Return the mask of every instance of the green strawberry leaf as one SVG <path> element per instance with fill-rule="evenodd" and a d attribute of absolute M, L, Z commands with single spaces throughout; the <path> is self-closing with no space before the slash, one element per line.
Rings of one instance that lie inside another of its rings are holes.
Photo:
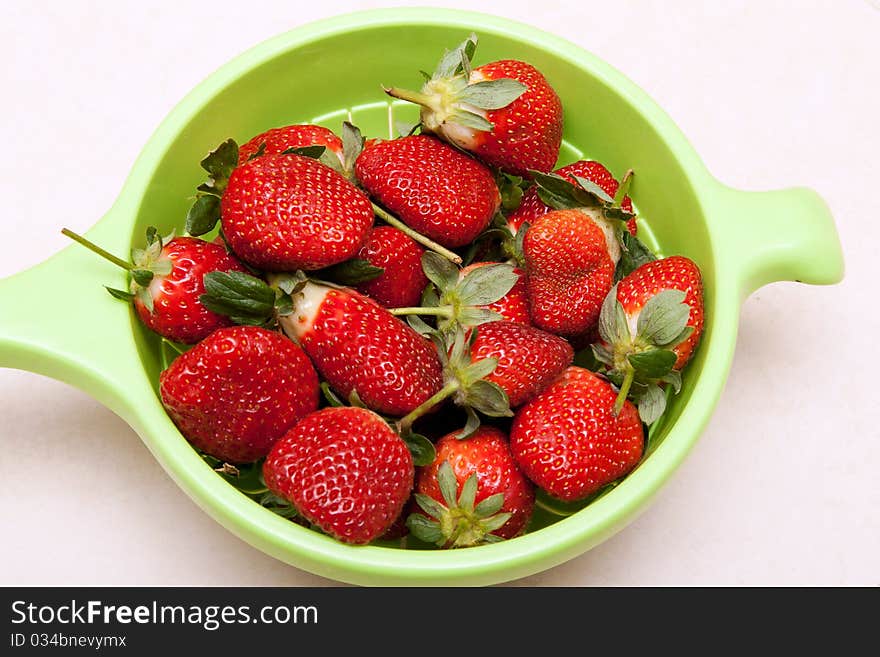
<path fill-rule="evenodd" d="M 330 407 L 342 407 L 346 404 L 335 393 L 330 387 L 327 382 L 321 382 L 320 387 L 322 394 Z"/>
<path fill-rule="evenodd" d="M 527 86 L 518 80 L 507 78 L 500 78 L 469 84 L 458 96 L 459 100 L 484 110 L 492 110 L 504 108 L 518 98 L 527 90 Z"/>
<path fill-rule="evenodd" d="M 473 32 L 468 38 L 452 50 L 445 51 L 433 74 L 432 79 L 439 79 L 450 78 L 463 71 L 463 61 L 471 62 L 474 55 L 478 38 Z"/>
<path fill-rule="evenodd" d="M 418 513 L 412 513 L 407 517 L 406 526 L 414 536 L 425 543 L 443 546 L 444 538 L 439 523 L 433 521 Z"/>
<path fill-rule="evenodd" d="M 206 293 L 200 296 L 200 301 L 209 311 L 228 316 L 238 323 L 247 324 L 262 324 L 273 316 L 276 300 L 276 291 L 260 279 L 241 272 L 223 272 L 213 271 L 203 277 Z"/>
<path fill-rule="evenodd" d="M 403 438 L 412 456 L 414 465 L 418 467 L 428 466 L 435 460 L 436 454 L 435 448 L 432 442 L 426 437 L 420 434 L 410 433 Z"/>
<path fill-rule="evenodd" d="M 154 303 L 153 298 L 148 288 L 149 287 L 140 287 L 137 289 L 136 296 L 137 300 L 152 314 L 154 311 Z"/>
<path fill-rule="evenodd" d="M 205 157 L 200 163 L 201 167 L 210 174 L 210 178 L 203 191 L 209 191 L 220 196 L 225 189 L 232 171 L 238 166 L 239 154 L 239 147 L 233 139 L 227 139 Z"/>
<path fill-rule="evenodd" d="M 307 145 L 309 146 L 293 147 L 284 150 L 281 154 L 292 154 L 313 159 L 320 159 L 327 149 L 325 145 Z"/>
<path fill-rule="evenodd" d="M 478 482 L 477 473 L 469 475 L 463 484 L 458 499 L 458 507 L 464 510 L 472 512 L 474 510 L 476 493 L 478 488 Z"/>
<path fill-rule="evenodd" d="M 421 126 L 421 122 L 414 122 L 416 123 L 401 121 L 395 121 L 395 129 L 399 137 L 405 137 L 413 135 Z"/>
<path fill-rule="evenodd" d="M 426 251 L 422 256 L 421 260 L 422 268 L 427 278 L 436 285 L 441 292 L 451 289 L 458 283 L 460 269 L 446 258 L 432 251 Z"/>
<path fill-rule="evenodd" d="M 353 258 L 351 259 L 324 269 L 317 276 L 318 278 L 344 286 L 352 286 L 373 280 L 380 276 L 385 272 L 384 268 L 375 266 L 365 259 L 359 258 Z"/>
<path fill-rule="evenodd" d="M 501 194 L 503 210 L 507 212 L 513 211 L 520 205 L 524 192 L 532 183 L 522 177 L 503 172 L 499 172 L 496 178 L 496 183 Z M 497 213 L 495 219 L 498 226 L 507 231 L 507 219 L 503 214 Z"/>
<path fill-rule="evenodd" d="M 683 291 L 675 289 L 665 289 L 654 295 L 646 302 L 639 315 L 637 323 L 637 334 L 652 344 L 665 345 L 671 342 L 685 330 L 690 313 L 690 308 L 684 301 L 686 295 Z"/>
<path fill-rule="evenodd" d="M 105 286 L 105 288 L 114 298 L 128 302 L 130 302 L 134 299 L 135 295 L 129 292 Z"/>
<path fill-rule="evenodd" d="M 426 336 L 435 332 L 435 328 L 428 324 L 417 315 L 408 315 L 406 320 L 410 327 L 412 328 L 421 335 Z"/>
<path fill-rule="evenodd" d="M 461 303 L 470 306 L 478 306 L 490 304 L 504 297 L 512 288 L 520 277 L 515 273 L 512 265 L 498 263 L 478 267 L 467 273 L 458 284 L 456 289 Z"/>
<path fill-rule="evenodd" d="M 617 282 L 631 273 L 644 264 L 653 261 L 657 259 L 654 253 L 636 237 L 625 230 L 620 233 L 621 255 L 616 267 L 614 280 Z"/>
<path fill-rule="evenodd" d="M 613 204 L 613 198 L 605 192 L 602 188 L 592 181 L 588 179 L 575 175 L 571 176 L 576 180 L 579 186 L 584 190 L 597 198 L 604 203 L 609 204 Z"/>
<path fill-rule="evenodd" d="M 465 425 L 455 436 L 456 439 L 461 440 L 466 439 L 473 435 L 479 428 L 481 424 L 481 420 L 475 411 L 470 407 L 466 405 L 465 410 L 467 419 Z"/>
<path fill-rule="evenodd" d="M 343 167 L 346 173 L 353 172 L 355 161 L 362 151 L 365 140 L 360 130 L 354 125 L 348 121 L 344 121 L 342 129 L 341 137 L 343 144 L 343 152 L 344 160 Z"/>
<path fill-rule="evenodd" d="M 475 361 L 465 368 L 460 377 L 465 385 L 469 385 L 471 383 L 481 379 L 495 371 L 498 364 L 498 358 L 485 358 Z"/>
<path fill-rule="evenodd" d="M 671 385 L 674 392 L 676 394 L 680 393 L 682 382 L 682 378 L 681 373 L 677 370 L 671 370 L 670 372 L 663 376 L 660 380 Z"/>
<path fill-rule="evenodd" d="M 474 327 L 485 323 L 503 320 L 503 316 L 499 313 L 487 308 L 469 307 L 464 307 L 459 312 L 457 319 L 458 324 L 465 327 Z"/>
<path fill-rule="evenodd" d="M 437 477 L 438 485 L 447 507 L 454 507 L 457 503 L 457 480 L 453 470 L 448 461 L 444 461 L 438 468 Z"/>
<path fill-rule="evenodd" d="M 506 392 L 496 383 L 481 379 L 469 384 L 464 393 L 464 404 L 490 417 L 509 417 L 513 415 Z"/>
<path fill-rule="evenodd" d="M 677 359 L 676 354 L 672 351 L 661 349 L 652 349 L 644 352 L 629 354 L 627 357 L 628 361 L 635 369 L 640 380 L 648 380 L 659 379 L 667 375 L 671 370 Z"/>
<path fill-rule="evenodd" d="M 480 114 L 462 109 L 457 109 L 451 115 L 451 121 L 459 125 L 481 131 L 489 131 L 493 130 L 494 126 L 490 121 Z"/>
<path fill-rule="evenodd" d="M 504 493 L 496 493 L 486 498 L 474 507 L 475 514 L 480 518 L 487 518 L 499 512 L 503 506 L 504 500 Z"/>
<path fill-rule="evenodd" d="M 197 197 L 195 201 L 189 210 L 186 217 L 185 229 L 188 234 L 194 236 L 201 236 L 213 230 L 220 218 L 220 198 L 212 194 L 204 194 Z"/>
<path fill-rule="evenodd" d="M 610 345 L 616 345 L 630 340 L 630 331 L 625 312 L 617 297 L 617 285 L 615 284 L 606 296 L 601 308 L 598 326 L 599 333 L 603 341 Z"/>
<path fill-rule="evenodd" d="M 649 426 L 659 419 L 665 410 L 666 406 L 666 397 L 662 389 L 656 385 L 650 385 L 639 397 L 637 404 L 639 415 L 642 421 Z"/>

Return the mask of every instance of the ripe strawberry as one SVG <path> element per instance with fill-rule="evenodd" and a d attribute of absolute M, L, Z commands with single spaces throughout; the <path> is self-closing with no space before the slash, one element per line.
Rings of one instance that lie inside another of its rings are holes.
<path fill-rule="evenodd" d="M 624 278 L 609 293 L 603 305 L 599 322 L 600 344 L 594 345 L 594 352 L 598 360 L 605 364 L 609 378 L 620 384 L 618 407 L 628 394 L 637 401 L 642 420 L 649 425 L 665 410 L 666 397 L 658 386 L 663 383 L 671 383 L 677 393 L 680 386 L 680 371 L 691 357 L 701 337 L 704 323 L 703 290 L 700 270 L 694 262 L 683 256 L 673 256 L 645 263 Z"/>
<path fill-rule="evenodd" d="M 229 245 L 237 255 L 254 267 L 270 271 L 314 270 L 342 262 L 355 256 L 367 238 L 373 222 L 372 206 L 366 196 L 339 173 L 311 158 L 290 154 L 260 156 L 233 169 L 223 192 L 220 207 L 224 235 Z"/>
<path fill-rule="evenodd" d="M 435 460 L 429 466 L 418 469 L 415 498 L 421 509 L 410 515 L 406 524 L 419 539 L 445 547 L 463 547 L 512 538 L 523 532 L 531 517 L 534 506 L 534 488 L 514 463 L 505 433 L 494 427 L 481 427 L 469 438 L 462 440 L 451 434 L 445 436 L 437 443 Z M 436 519 L 430 521 L 422 512 Z"/>
<path fill-rule="evenodd" d="M 483 324 L 475 328 L 476 336 L 471 342 L 470 355 L 473 362 L 488 358 L 497 359 L 497 367 L 485 379 L 500 386 L 507 395 L 511 407 L 520 406 L 538 394 L 557 378 L 571 363 L 574 353 L 571 345 L 562 338 L 533 327 L 506 321 L 500 321 Z"/>
<path fill-rule="evenodd" d="M 521 268 L 514 267 L 513 272 L 518 278 L 511 289 L 505 295 L 495 302 L 482 306 L 501 315 L 504 320 L 531 326 L 526 288 L 525 273 Z M 464 267 L 461 272 L 461 279 L 475 269 L 497 263 L 485 262 L 477 262 Z"/>
<path fill-rule="evenodd" d="M 369 264 L 383 270 L 376 278 L 354 285 L 358 291 L 369 296 L 382 305 L 389 308 L 417 305 L 428 280 L 422 269 L 421 259 L 426 250 L 398 229 L 390 226 L 377 226 L 373 230 L 366 243 L 357 254 L 358 258 L 366 260 Z"/>
<path fill-rule="evenodd" d="M 341 139 L 330 130 L 321 126 L 309 124 L 297 124 L 270 129 L 254 137 L 240 147 L 238 155 L 238 163 L 243 164 L 256 155 L 272 155 L 282 153 L 286 150 L 316 145 L 325 146 L 341 159 L 343 155 L 343 144 Z"/>
<path fill-rule="evenodd" d="M 472 35 L 460 47 L 444 55 L 430 79 L 426 81 L 420 93 L 395 88 L 385 89 L 388 95 L 422 105 L 421 120 L 423 130 L 434 133 L 457 146 L 474 154 L 491 166 L 516 175 L 525 176 L 532 169 L 544 172 L 550 171 L 558 158 L 562 135 L 563 115 L 561 102 L 555 91 L 541 73 L 531 65 L 518 60 L 501 60 L 471 69 L 471 61 L 476 44 L 476 36 Z"/>
<path fill-rule="evenodd" d="M 597 161 L 581 160 L 558 169 L 554 173 L 574 184 L 576 175 L 591 181 L 597 185 L 609 196 L 614 197 L 618 190 L 619 184 L 612 174 L 604 165 Z M 527 222 L 531 225 L 539 217 L 551 211 L 552 207 L 544 203 L 539 196 L 537 186 L 533 185 L 524 194 L 521 202 L 517 209 L 508 217 L 508 224 L 513 234 L 517 232 L 522 224 Z M 632 202 L 629 196 L 625 196 L 622 200 L 620 207 L 629 213 L 633 212 Z M 632 235 L 637 235 L 636 217 L 627 220 L 627 228 Z"/>
<path fill-rule="evenodd" d="M 219 328 L 231 325 L 231 321 L 225 316 L 212 312 L 199 301 L 205 290 L 203 277 L 210 272 L 246 271 L 244 266 L 228 253 L 223 246 L 190 237 L 172 237 L 164 239 L 158 236 L 156 228 L 147 229 L 147 248 L 133 250 L 131 264 L 113 256 L 70 230 L 64 228 L 63 233 L 119 266 L 130 271 L 132 278 L 129 291 L 106 288 L 114 297 L 132 302 L 142 322 L 150 329 L 169 340 L 185 344 L 195 344 Z"/>
<path fill-rule="evenodd" d="M 197 448 L 216 458 L 233 463 L 252 462 L 266 455 L 275 442 L 293 425 L 318 407 L 319 386 L 316 372 L 302 349 L 280 334 L 259 327 L 239 326 L 219 329 L 174 361 L 159 377 L 161 399 L 169 415 L 186 439 Z"/>
<path fill-rule="evenodd" d="M 273 448 L 263 466 L 264 479 L 271 492 L 289 501 L 304 517 L 338 540 L 352 544 L 365 544 L 379 537 L 390 528 L 400 514 L 411 493 L 414 477 L 414 469 L 412 457 L 404 441 L 376 414 L 366 409 L 352 407 L 324 408 L 309 415 L 295 425 Z"/>
<path fill-rule="evenodd" d="M 612 410 L 618 393 L 609 382 L 588 370 L 572 366 L 555 382 L 542 393 L 519 410 L 514 419 L 510 436 L 511 451 L 516 462 L 529 479 L 552 496 L 564 501 L 575 501 L 583 499 L 631 471 L 641 459 L 644 446 L 643 430 L 637 411 L 631 403 L 626 402 L 617 416 Z"/>
<path fill-rule="evenodd" d="M 392 140 L 380 141 L 363 151 L 355 162 L 356 176 L 368 193 L 409 227 L 445 247 L 453 248 L 470 243 L 487 227 L 500 206 L 500 194 L 493 175 L 484 165 L 437 139 L 424 135 L 413 135 Z"/>
<path fill-rule="evenodd" d="M 442 386 L 442 369 L 435 346 L 373 300 L 350 289 L 335 289 L 308 281 L 293 296 L 293 311 L 278 318 L 286 333 L 298 341 L 309 356 L 322 376 L 339 395 L 348 398 L 355 392 L 364 405 L 380 413 L 396 416 L 405 415 L 432 397 Z"/>
<path fill-rule="evenodd" d="M 537 218 L 526 233 L 523 244 L 527 276 L 527 288 L 532 322 L 536 327 L 563 336 L 575 336 L 588 332 L 597 322 L 602 302 L 613 284 L 615 265 L 621 251 L 609 221 L 597 213 L 590 215 L 581 210 L 555 210 Z"/>

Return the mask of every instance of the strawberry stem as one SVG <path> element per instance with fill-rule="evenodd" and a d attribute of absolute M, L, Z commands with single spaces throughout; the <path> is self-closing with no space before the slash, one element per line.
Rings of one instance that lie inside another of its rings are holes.
<path fill-rule="evenodd" d="M 372 207 L 375 214 L 390 225 L 396 228 L 427 248 L 441 255 L 456 264 L 461 264 L 462 260 L 460 256 L 440 245 L 414 230 L 379 206 L 372 202 Z"/>
<path fill-rule="evenodd" d="M 615 417 L 619 414 L 622 409 L 634 379 L 635 373 L 635 369 L 630 365 L 627 369 L 626 373 L 613 407 L 613 413 Z"/>
<path fill-rule="evenodd" d="M 439 307 L 402 307 L 389 309 L 389 312 L 393 315 L 397 316 L 404 315 L 421 315 L 445 317 L 449 318 L 453 316 L 453 311 L 451 307 L 445 306 Z"/>
<path fill-rule="evenodd" d="M 64 227 L 61 232 L 66 236 L 72 239 L 102 257 L 116 265 L 128 271 L 133 270 L 133 265 L 119 258 L 74 232 Z"/>
<path fill-rule="evenodd" d="M 440 403 L 459 390 L 461 384 L 456 380 L 452 380 L 427 400 L 418 406 L 405 416 L 398 421 L 397 428 L 399 433 L 404 434 L 408 432 L 413 423 Z"/>
<path fill-rule="evenodd" d="M 621 180 L 613 200 L 613 207 L 620 207 L 629 190 L 633 174 L 634 173 L 632 169 L 628 169 Z"/>
<path fill-rule="evenodd" d="M 435 96 L 414 91 L 406 90 L 394 87 L 388 88 L 383 86 L 383 91 L 391 97 L 406 101 L 434 110 L 436 110 L 437 100 Z"/>

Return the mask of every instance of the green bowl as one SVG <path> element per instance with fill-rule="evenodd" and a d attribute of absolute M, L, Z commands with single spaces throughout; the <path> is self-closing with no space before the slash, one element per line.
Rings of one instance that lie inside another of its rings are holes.
<path fill-rule="evenodd" d="M 713 178 L 670 118 L 641 90 L 613 68 L 573 44 L 531 27 L 492 16 L 451 10 L 397 9 L 356 13 L 307 25 L 267 41 L 230 62 L 197 87 L 173 110 L 146 145 L 115 204 L 87 236 L 121 255 L 141 240 L 146 225 L 181 228 L 194 188 L 204 178 L 198 160 L 227 136 L 242 141 L 269 127 L 311 120 L 335 129 L 349 116 L 368 135 L 390 134 L 395 119 L 416 120 L 415 108 L 387 101 L 379 84 L 418 87 L 418 68 L 431 68 L 441 52 L 474 31 L 480 36 L 477 61 L 519 57 L 537 66 L 559 92 L 566 110 L 563 163 L 584 156 L 601 160 L 618 175 L 631 166 L 636 172 L 631 194 L 643 219 L 642 235 L 664 254 L 683 253 L 697 262 L 705 275 L 707 325 L 700 350 L 685 372 L 683 389 L 651 437 L 651 452 L 634 472 L 602 497 L 565 518 L 540 512 L 527 535 L 505 542 L 456 551 L 410 550 L 380 546 L 348 546 L 292 523 L 257 505 L 218 476 L 181 436 L 164 411 L 157 394 L 157 379 L 164 360 L 160 339 L 143 328 L 127 306 L 112 299 L 101 286 L 125 287 L 124 273 L 75 244 L 34 268 L 0 282 L 0 364 L 51 376 L 85 390 L 129 423 L 177 484 L 218 522 L 253 546 L 291 565 L 330 578 L 364 585 L 484 585 L 527 576 L 577 556 L 613 535 L 640 513 L 694 445 L 722 392 L 734 352 L 740 304 L 756 288 L 778 280 L 832 285 L 843 278 L 843 259 L 835 227 L 825 202 L 808 188 L 756 193 L 732 190 Z"/>

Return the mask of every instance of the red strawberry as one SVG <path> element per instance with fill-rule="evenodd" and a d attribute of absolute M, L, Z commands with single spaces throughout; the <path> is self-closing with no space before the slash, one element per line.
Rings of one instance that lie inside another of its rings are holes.
<path fill-rule="evenodd" d="M 369 264 L 384 270 L 379 276 L 355 286 L 358 291 L 369 296 L 384 306 L 391 308 L 417 305 L 428 280 L 422 269 L 421 258 L 426 250 L 398 229 L 390 226 L 379 226 L 374 228 L 368 240 L 358 253 L 357 257 L 366 260 Z"/>
<path fill-rule="evenodd" d="M 519 406 L 538 394 L 557 378 L 572 362 L 573 350 L 570 344 L 559 337 L 533 327 L 506 321 L 485 323 L 474 329 L 477 333 L 471 344 L 470 355 L 473 362 L 493 357 L 498 363 L 495 369 L 484 378 L 500 386 L 508 396 L 510 407 Z"/>
<path fill-rule="evenodd" d="M 300 343 L 322 376 L 337 393 L 348 399 L 355 391 L 365 406 L 381 413 L 396 416 L 405 415 L 433 396 L 443 385 L 442 368 L 434 345 L 370 298 L 349 289 L 336 289 L 308 282 L 293 297 L 293 312 L 278 319 L 286 332 Z"/>
<path fill-rule="evenodd" d="M 507 438 L 502 431 L 493 427 L 481 427 L 469 438 L 461 440 L 450 434 L 440 439 L 436 446 L 436 458 L 431 465 L 419 469 L 415 499 L 423 511 L 437 520 L 432 522 L 418 511 L 410 516 L 407 523 L 413 533 L 422 540 L 446 547 L 463 547 L 515 537 L 523 532 L 531 517 L 534 505 L 534 492 L 532 484 L 523 476 L 512 458 Z"/>
<path fill-rule="evenodd" d="M 168 340 L 186 344 L 197 343 L 219 328 L 231 325 L 229 318 L 210 311 L 199 300 L 205 289 L 203 279 L 210 272 L 246 271 L 243 265 L 227 252 L 224 246 L 190 237 L 161 238 L 153 227 L 147 230 L 147 248 L 134 250 L 132 265 L 111 255 L 84 238 L 65 228 L 62 232 L 90 249 L 131 272 L 132 278 L 129 292 L 107 288 L 114 297 L 132 301 L 141 321 L 149 328 Z"/>
<path fill-rule="evenodd" d="M 257 327 L 240 326 L 220 329 L 179 357 L 160 375 L 159 384 L 162 401 L 168 413 L 186 439 L 197 448 L 216 458 L 233 463 L 252 462 L 266 455 L 275 442 L 295 423 L 318 407 L 319 386 L 316 372 L 302 349 L 280 334 Z"/>
<path fill-rule="evenodd" d="M 622 279 L 608 295 L 603 305 L 598 326 L 601 342 L 593 347 L 594 354 L 605 366 L 608 376 L 620 386 L 617 407 L 629 394 L 637 403 L 642 421 L 650 425 L 665 411 L 666 397 L 660 386 L 669 382 L 677 393 L 681 383 L 680 371 L 691 357 L 701 337 L 704 321 L 703 295 L 701 273 L 696 264 L 681 255 L 646 262 Z"/>
<path fill-rule="evenodd" d="M 253 156 L 258 154 L 262 147 L 262 155 L 270 155 L 279 154 L 289 149 L 316 145 L 325 146 L 341 159 L 343 155 L 343 144 L 341 139 L 330 130 L 321 126 L 306 124 L 298 124 L 270 129 L 254 137 L 240 147 L 238 155 L 238 161 L 241 165 L 246 162 Z"/>
<path fill-rule="evenodd" d="M 270 271 L 314 270 L 342 262 L 354 257 L 366 240 L 373 222 L 373 212 L 370 202 L 364 194 L 337 172 L 310 158 L 289 154 L 262 156 L 244 163 L 233 170 L 223 192 L 220 209 L 224 234 L 229 245 L 237 255 L 254 267 Z"/>
<path fill-rule="evenodd" d="M 362 152 L 356 161 L 355 170 L 358 179 L 371 196 L 411 228 L 443 246 L 452 248 L 470 243 L 487 227 L 500 206 L 500 194 L 493 175 L 484 165 L 439 140 L 422 134 L 378 142 Z"/>
<path fill-rule="evenodd" d="M 389 95 L 420 104 L 422 130 L 435 133 L 461 148 L 474 154 L 491 166 L 516 175 L 526 176 L 530 170 L 550 171 L 558 158 L 562 135 L 563 113 L 560 99 L 543 75 L 531 65 L 518 60 L 501 60 L 471 69 L 470 64 L 477 38 L 473 35 L 456 50 L 445 54 L 431 78 L 424 85 L 420 93 L 393 88 L 385 90 Z"/>
<path fill-rule="evenodd" d="M 526 234 L 523 243 L 523 251 L 526 264 L 527 286 L 532 323 L 538 328 L 564 336 L 575 336 L 589 331 L 597 322 L 602 302 L 613 284 L 615 266 L 621 250 L 609 221 L 596 212 L 594 217 L 581 210 L 555 210 L 537 218 Z"/>
<path fill-rule="evenodd" d="M 267 486 L 274 494 L 287 500 L 307 519 L 338 540 L 353 544 L 365 544 L 379 537 L 388 530 L 401 513 L 413 487 L 414 469 L 412 457 L 404 441 L 377 415 L 369 410 L 351 407 L 324 408 L 305 417 L 277 442 L 264 463 L 263 473 Z"/>
<path fill-rule="evenodd" d="M 525 276 L 525 272 L 517 267 L 514 267 L 513 272 L 518 278 L 511 289 L 500 299 L 483 307 L 500 314 L 504 320 L 527 325 L 532 325 L 529 315 Z M 469 265 L 461 270 L 461 279 L 475 269 L 497 263 L 485 262 L 477 262 Z"/>
<path fill-rule="evenodd" d="M 581 160 L 563 167 L 553 172 L 572 183 L 576 183 L 574 176 L 579 176 L 591 181 L 600 187 L 609 196 L 614 197 L 617 192 L 619 184 L 608 169 L 602 164 L 596 161 Z M 520 205 L 508 218 L 508 223 L 513 235 L 517 232 L 522 224 L 526 222 L 533 224 L 537 218 L 551 211 L 551 207 L 545 204 L 538 195 L 537 186 L 532 186 L 524 193 Z M 632 201 L 629 196 L 625 196 L 622 201 L 620 207 L 627 212 L 633 213 Z M 627 228 L 632 235 L 637 235 L 637 226 L 635 216 L 627 221 Z"/>
<path fill-rule="evenodd" d="M 517 412 L 511 429 L 510 444 L 514 459 L 529 479 L 552 496 L 565 501 L 581 500 L 628 473 L 637 465 L 643 453 L 644 443 L 643 431 L 637 410 L 627 401 L 618 415 L 613 412 L 617 392 L 609 382 L 588 370 L 572 366 L 552 385 Z"/>

